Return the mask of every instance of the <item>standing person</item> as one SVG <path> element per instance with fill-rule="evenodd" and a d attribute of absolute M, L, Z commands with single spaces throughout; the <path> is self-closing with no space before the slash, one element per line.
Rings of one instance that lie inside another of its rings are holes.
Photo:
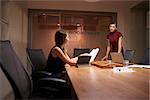
<path fill-rule="evenodd" d="M 106 55 L 101 59 L 104 60 L 108 60 L 109 57 L 110 59 L 110 52 L 116 52 L 124 54 L 123 53 L 122 39 L 123 37 L 122 33 L 117 30 L 117 27 L 115 23 L 113 22 L 109 24 L 109 29 L 110 33 L 108 33 L 107 38 L 107 48 Z"/>
<path fill-rule="evenodd" d="M 60 72 L 65 71 L 65 66 L 64 66 L 66 63 L 72 66 L 75 65 L 76 65 L 77 59 L 78 58 L 73 58 L 71 59 L 68 55 L 65 47 L 67 42 L 69 41 L 68 35 L 64 30 L 60 30 L 56 32 L 55 35 L 55 46 L 51 49 L 48 57 L 46 70 L 52 73 L 53 74 L 57 74 L 55 75 L 62 73 Z"/>

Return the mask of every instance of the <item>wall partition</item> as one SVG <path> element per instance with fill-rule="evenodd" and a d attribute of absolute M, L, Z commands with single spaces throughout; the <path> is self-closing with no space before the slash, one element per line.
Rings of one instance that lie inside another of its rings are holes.
<path fill-rule="evenodd" d="M 53 10 L 38 10 L 30 9 L 29 12 L 29 23 L 28 42 L 28 47 L 33 48 L 41 48 L 43 49 L 46 56 L 48 56 L 48 54 L 51 48 L 55 45 L 54 38 L 55 32 L 60 29 L 64 29 L 68 32 L 70 40 L 67 45 L 67 50 L 70 56 L 72 57 L 74 48 L 90 48 L 90 49 L 98 47 L 100 48 L 100 52 L 98 56 L 97 55 L 97 59 L 100 59 L 105 53 L 107 44 L 106 37 L 107 33 L 109 32 L 108 29 L 108 24 L 113 21 L 116 22 L 117 22 L 117 13 L 105 12 L 98 12 L 78 11 L 73 11 Z"/>
<path fill-rule="evenodd" d="M 8 39 L 8 24 L 9 26 L 8 19 L 8 15 L 7 17 L 8 9 L 7 8 L 9 4 L 9 0 L 4 0 L 6 1 L 3 0 L 1 1 L 0 2 L 0 40 L 3 40 Z"/>

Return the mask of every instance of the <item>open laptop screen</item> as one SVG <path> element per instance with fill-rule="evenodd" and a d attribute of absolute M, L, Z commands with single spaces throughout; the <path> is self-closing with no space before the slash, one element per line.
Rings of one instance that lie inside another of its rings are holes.
<path fill-rule="evenodd" d="M 91 56 L 79 56 L 78 59 L 77 64 L 89 64 L 89 62 L 91 58 Z"/>
<path fill-rule="evenodd" d="M 123 63 L 124 59 L 123 55 L 121 54 L 123 53 L 112 52 L 110 53 L 112 60 L 112 62 L 119 63 Z"/>

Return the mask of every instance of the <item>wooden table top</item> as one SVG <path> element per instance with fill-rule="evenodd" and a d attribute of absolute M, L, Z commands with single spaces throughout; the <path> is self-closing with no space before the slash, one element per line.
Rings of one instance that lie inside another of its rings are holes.
<path fill-rule="evenodd" d="M 150 90 L 149 86 L 150 78 L 150 69 L 135 69 L 134 68 L 135 72 L 126 72 L 118 73 L 114 72 L 110 69 L 102 69 L 94 66 L 88 67 L 90 66 L 86 66 L 81 68 L 71 67 L 66 67 L 66 70 L 73 87 L 79 100 L 149 100 L 149 94 L 150 96 L 149 90 Z"/>

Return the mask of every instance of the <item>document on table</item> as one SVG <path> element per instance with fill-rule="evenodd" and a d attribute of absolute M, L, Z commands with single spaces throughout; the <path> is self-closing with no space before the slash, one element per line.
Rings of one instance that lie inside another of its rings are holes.
<path fill-rule="evenodd" d="M 135 65 L 130 65 L 126 67 L 135 68 L 150 68 L 150 65 L 139 65 L 133 64 Z"/>

